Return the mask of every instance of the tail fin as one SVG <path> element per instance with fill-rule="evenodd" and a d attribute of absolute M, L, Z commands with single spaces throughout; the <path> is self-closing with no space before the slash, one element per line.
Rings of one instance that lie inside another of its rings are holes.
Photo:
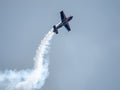
<path fill-rule="evenodd" d="M 55 32 L 57 35 L 58 33 L 58 31 L 55 25 L 53 27 L 54 30 L 52 31 Z"/>

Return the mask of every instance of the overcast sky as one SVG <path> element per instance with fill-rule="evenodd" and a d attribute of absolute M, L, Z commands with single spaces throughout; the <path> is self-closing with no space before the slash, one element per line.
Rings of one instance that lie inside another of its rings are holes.
<path fill-rule="evenodd" d="M 51 47 L 48 57 L 49 55 L 50 64 L 49 68 L 50 72 L 50 76 L 47 79 L 45 84 L 41 90 L 120 90 L 120 1 L 118 0 L 0 0 L 0 71 L 3 71 L 7 69 L 15 69 L 20 70 L 25 69 L 32 68 L 34 63 L 33 58 L 35 56 L 36 50 L 40 42 L 48 31 L 52 28 L 52 26 L 60 21 L 60 17 L 59 12 L 64 9 L 66 16 L 73 15 L 73 19 L 70 24 L 72 31 L 68 33 L 64 27 L 59 30 L 59 34 L 55 35 L 51 43 Z"/>

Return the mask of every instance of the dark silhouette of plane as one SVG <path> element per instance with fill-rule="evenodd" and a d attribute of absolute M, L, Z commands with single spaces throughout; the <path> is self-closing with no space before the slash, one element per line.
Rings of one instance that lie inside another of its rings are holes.
<path fill-rule="evenodd" d="M 58 29 L 62 27 L 63 25 L 69 32 L 71 30 L 68 22 L 73 18 L 73 16 L 67 17 L 65 15 L 63 11 L 61 11 L 60 14 L 61 18 L 61 22 L 57 25 L 54 25 L 53 28 L 53 33 L 54 31 L 57 35 L 58 33 Z"/>

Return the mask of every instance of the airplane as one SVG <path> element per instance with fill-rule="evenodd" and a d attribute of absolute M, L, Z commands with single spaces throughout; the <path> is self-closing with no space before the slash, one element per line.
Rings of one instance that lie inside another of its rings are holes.
<path fill-rule="evenodd" d="M 58 34 L 58 29 L 62 27 L 63 26 L 69 31 L 71 31 L 71 29 L 68 22 L 74 17 L 72 16 L 66 17 L 63 11 L 60 12 L 61 21 L 58 25 L 54 25 L 53 28 L 53 32 L 57 34 Z"/>

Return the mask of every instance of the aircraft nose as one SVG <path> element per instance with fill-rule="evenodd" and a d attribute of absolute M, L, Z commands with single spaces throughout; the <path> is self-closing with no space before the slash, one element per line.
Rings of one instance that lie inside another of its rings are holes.
<path fill-rule="evenodd" d="M 73 17 L 74 16 L 71 16 L 71 20 Z"/>

